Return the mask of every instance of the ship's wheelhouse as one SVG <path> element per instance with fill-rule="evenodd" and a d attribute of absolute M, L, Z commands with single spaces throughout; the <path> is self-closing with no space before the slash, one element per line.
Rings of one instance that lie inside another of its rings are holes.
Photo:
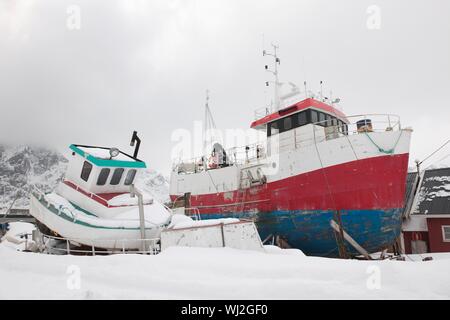
<path fill-rule="evenodd" d="M 308 109 L 280 118 L 271 122 L 268 122 L 266 128 L 268 137 L 307 125 L 312 124 L 324 127 L 334 127 L 343 134 L 348 135 L 348 127 L 347 123 L 335 115 L 330 114 L 313 108 L 308 108 Z"/>
<path fill-rule="evenodd" d="M 109 148 L 85 146 L 71 145 L 72 156 L 69 161 L 69 166 L 66 175 L 66 180 L 70 181 L 88 192 L 97 193 L 119 193 L 128 192 L 136 177 L 146 166 L 144 162 L 114 148 Z"/>
<path fill-rule="evenodd" d="M 251 127 L 267 134 L 267 148 L 269 153 L 287 151 L 301 147 L 305 147 L 312 144 L 349 135 L 349 122 L 344 114 L 333 106 L 311 98 L 308 98 L 286 108 L 267 114 L 253 122 Z"/>
<path fill-rule="evenodd" d="M 335 107 L 314 99 L 309 98 L 288 107 L 269 114 L 263 117 L 258 119 L 251 124 L 251 127 L 258 130 L 263 130 L 267 132 L 267 136 L 270 137 L 294 129 L 312 124 L 318 126 L 326 128 L 335 128 L 342 134 L 348 134 L 348 121 L 345 115 Z"/>

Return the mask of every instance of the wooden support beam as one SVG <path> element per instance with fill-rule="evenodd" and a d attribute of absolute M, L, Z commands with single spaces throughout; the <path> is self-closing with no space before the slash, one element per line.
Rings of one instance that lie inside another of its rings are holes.
<path fill-rule="evenodd" d="M 349 257 L 347 253 L 347 252 L 344 241 L 342 221 L 341 217 L 340 210 L 337 210 L 334 216 L 337 222 L 340 227 L 340 231 L 338 232 L 335 231 L 336 242 L 337 242 L 339 253 L 340 258 L 344 259 L 348 259 Z"/>
<path fill-rule="evenodd" d="M 341 229 L 337 223 L 333 220 L 331 220 L 330 223 L 331 227 L 337 232 L 342 232 L 344 239 L 351 245 L 361 254 L 367 259 L 370 260 L 372 260 L 372 258 L 367 251 L 356 242 L 351 236 L 347 234 L 343 228 Z"/>

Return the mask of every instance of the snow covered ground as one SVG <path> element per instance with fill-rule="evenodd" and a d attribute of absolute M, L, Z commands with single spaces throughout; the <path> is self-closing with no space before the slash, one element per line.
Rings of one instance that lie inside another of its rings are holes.
<path fill-rule="evenodd" d="M 56 256 L 15 251 L 18 245 L 5 240 L 0 244 L 0 299 L 450 299 L 450 254 L 438 254 L 433 261 L 365 261 L 330 259 L 304 256 L 300 250 L 283 250 L 267 245 L 265 253 L 224 248 L 193 248 L 173 247 L 155 256 L 123 255 L 86 257 L 76 256 Z M 30 224 L 13 224 L 8 234 L 12 237 L 30 229 Z"/>

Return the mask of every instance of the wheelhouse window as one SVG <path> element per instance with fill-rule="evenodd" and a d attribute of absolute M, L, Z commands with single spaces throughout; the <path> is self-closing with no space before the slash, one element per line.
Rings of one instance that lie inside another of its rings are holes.
<path fill-rule="evenodd" d="M 319 118 L 318 122 L 319 121 L 318 125 L 322 126 L 326 126 L 325 118 L 325 114 L 320 112 L 319 113 Z"/>
<path fill-rule="evenodd" d="M 277 134 L 280 132 L 278 124 L 278 121 L 274 121 L 276 122 L 269 123 L 268 128 L 268 136 L 276 135 Z"/>
<path fill-rule="evenodd" d="M 86 161 L 85 161 L 82 168 L 81 175 L 81 179 L 87 182 L 88 180 L 93 167 L 94 166 L 90 163 Z"/>
<path fill-rule="evenodd" d="M 123 168 L 117 168 L 115 169 L 110 182 L 111 185 L 118 185 L 120 183 L 124 170 Z"/>
<path fill-rule="evenodd" d="M 329 115 L 327 114 L 325 115 L 326 119 L 325 126 L 328 127 L 332 126 L 333 121 L 331 120 L 336 120 L 335 118 L 331 119 L 333 118 Z"/>
<path fill-rule="evenodd" d="M 325 127 L 338 126 L 340 132 L 346 135 L 348 134 L 348 127 L 344 122 L 333 116 L 328 114 L 311 109 L 308 109 L 292 115 L 287 117 L 282 118 L 272 122 L 267 125 L 267 135 L 268 137 L 296 128 L 312 123 L 318 125 Z"/>
<path fill-rule="evenodd" d="M 297 114 L 298 120 L 298 125 L 301 126 L 308 124 L 308 115 L 307 111 L 302 111 L 304 112 L 301 112 Z"/>
<path fill-rule="evenodd" d="M 331 125 L 336 127 L 337 126 L 339 121 L 335 118 L 333 117 L 331 120 Z"/>
<path fill-rule="evenodd" d="M 311 112 L 311 123 L 315 124 L 316 123 L 319 121 L 319 116 L 317 111 L 313 110 L 309 111 Z"/>
<path fill-rule="evenodd" d="M 348 135 L 348 125 L 347 124 L 343 124 L 343 133 L 344 135 Z"/>
<path fill-rule="evenodd" d="M 97 180 L 97 185 L 101 186 L 105 185 L 106 182 L 110 173 L 110 169 L 108 168 L 105 168 L 101 169 L 101 170 Z"/>
<path fill-rule="evenodd" d="M 443 240 L 446 242 L 450 242 L 450 225 L 444 225 L 443 227 L 442 225 L 443 235 Z"/>
<path fill-rule="evenodd" d="M 136 169 L 133 169 L 129 170 L 126 176 L 124 184 L 127 185 L 131 185 L 133 182 L 136 175 L 137 170 Z"/>
<path fill-rule="evenodd" d="M 287 117 L 283 119 L 283 131 L 286 131 L 292 129 L 292 117 Z"/>

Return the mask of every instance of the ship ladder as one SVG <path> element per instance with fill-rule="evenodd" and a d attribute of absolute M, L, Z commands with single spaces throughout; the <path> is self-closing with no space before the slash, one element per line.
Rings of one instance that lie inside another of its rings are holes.
<path fill-rule="evenodd" d="M 246 178 L 244 177 L 243 170 L 240 171 L 239 186 L 237 199 L 236 206 L 236 213 L 242 212 L 242 214 L 245 207 L 246 190 L 247 191 L 244 185 Z"/>

